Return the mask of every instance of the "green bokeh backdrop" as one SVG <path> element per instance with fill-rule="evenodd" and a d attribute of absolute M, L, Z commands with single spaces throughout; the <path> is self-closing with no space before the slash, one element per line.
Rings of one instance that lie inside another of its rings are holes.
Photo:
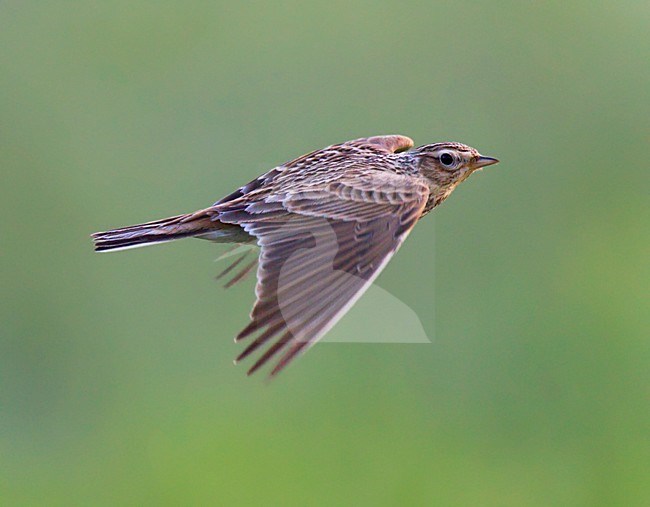
<path fill-rule="evenodd" d="M 648 309 L 650 84 L 649 2 L 248 2 L 4 2 L 0 4 L 0 499 L 1 505 L 604 505 L 650 505 L 650 350 Z M 253 298 L 251 281 L 226 293 L 213 281 L 219 247 L 198 240 L 103 256 L 91 252 L 90 232 L 202 208 L 265 170 L 312 149 L 356 137 L 387 133 L 404 133 L 420 144 L 443 140 L 463 141 L 503 162 L 474 176 L 416 229 L 377 283 L 415 311 L 434 344 L 320 344 L 270 385 L 231 364 L 239 348 L 231 339 L 244 324 Z"/>

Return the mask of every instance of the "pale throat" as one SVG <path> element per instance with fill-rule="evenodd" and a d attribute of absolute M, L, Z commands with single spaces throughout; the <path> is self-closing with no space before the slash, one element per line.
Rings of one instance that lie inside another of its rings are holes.
<path fill-rule="evenodd" d="M 441 185 L 437 183 L 429 181 L 429 191 L 430 191 L 424 213 L 428 213 L 432 209 L 440 204 L 451 194 L 458 184 L 459 182 L 450 183 Z"/>

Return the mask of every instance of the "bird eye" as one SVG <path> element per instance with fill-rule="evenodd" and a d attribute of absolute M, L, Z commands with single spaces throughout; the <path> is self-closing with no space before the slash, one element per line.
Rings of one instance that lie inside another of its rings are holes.
<path fill-rule="evenodd" d="M 455 158 L 449 153 L 445 152 L 440 155 L 439 159 L 442 164 L 443 165 L 449 168 L 453 166 L 455 162 Z"/>

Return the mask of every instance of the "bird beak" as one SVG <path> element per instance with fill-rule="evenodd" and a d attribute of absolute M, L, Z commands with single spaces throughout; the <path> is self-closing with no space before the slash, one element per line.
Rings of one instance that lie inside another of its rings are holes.
<path fill-rule="evenodd" d="M 499 161 L 498 159 L 490 157 L 482 156 L 480 156 L 474 163 L 474 169 L 478 169 L 481 168 L 498 163 Z"/>

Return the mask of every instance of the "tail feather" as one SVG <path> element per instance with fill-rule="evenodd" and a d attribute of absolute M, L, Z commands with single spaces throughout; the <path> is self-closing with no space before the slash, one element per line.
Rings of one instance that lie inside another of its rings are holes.
<path fill-rule="evenodd" d="M 191 214 L 181 215 L 159 220 L 92 234 L 95 252 L 114 251 L 170 241 L 204 234 L 216 225 L 206 213 L 195 213 Z"/>

